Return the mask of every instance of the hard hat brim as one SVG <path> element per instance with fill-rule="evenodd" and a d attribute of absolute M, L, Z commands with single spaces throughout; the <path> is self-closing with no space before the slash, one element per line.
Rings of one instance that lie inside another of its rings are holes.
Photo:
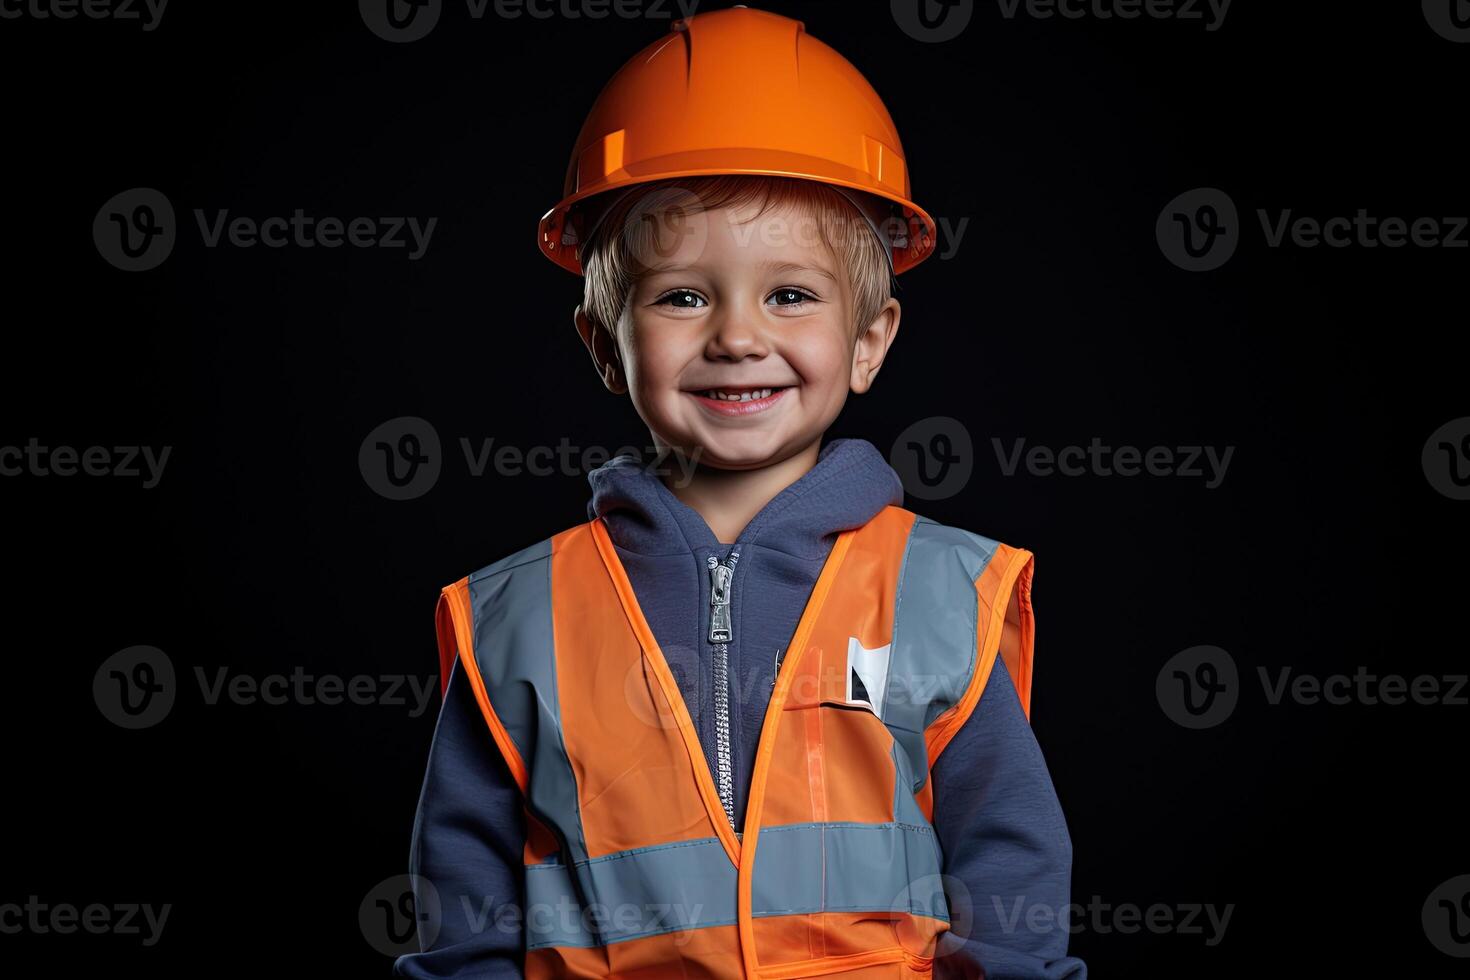
<path fill-rule="evenodd" d="M 538 224 L 538 246 L 547 257 L 574 274 L 584 274 L 578 255 L 579 242 L 565 238 L 568 213 L 578 204 L 605 193 L 663 180 L 687 177 L 733 175 L 780 177 L 814 181 L 868 194 L 898 206 L 897 215 L 913 226 L 905 247 L 890 245 L 894 274 L 901 273 L 923 261 L 935 249 L 937 226 L 930 215 L 902 193 L 879 182 L 866 172 L 840 166 L 833 161 L 778 150 L 691 151 L 637 162 L 580 188 L 544 214 Z M 750 164 L 732 168 L 728 161 L 732 154 L 738 154 Z M 708 156 L 718 156 L 722 162 L 711 161 Z"/>

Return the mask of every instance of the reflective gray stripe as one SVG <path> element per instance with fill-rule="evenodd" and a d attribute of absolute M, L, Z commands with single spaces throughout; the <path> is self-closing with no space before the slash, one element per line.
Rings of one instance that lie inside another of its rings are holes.
<path fill-rule="evenodd" d="M 560 719 L 553 634 L 551 575 L 551 542 L 548 538 L 482 569 L 468 578 L 475 659 L 495 713 L 515 744 L 531 775 L 527 801 L 533 812 L 554 831 L 570 852 L 571 861 L 584 859 L 587 852 L 580 817 L 576 783 L 564 743 Z"/>
<path fill-rule="evenodd" d="M 940 879 L 940 860 L 933 829 L 927 824 L 894 823 L 880 824 L 836 823 L 791 825 L 763 828 L 755 857 L 752 900 L 753 917 L 827 911 L 902 911 L 948 920 Z"/>
<path fill-rule="evenodd" d="M 552 946 L 593 947 L 674 931 L 736 924 L 737 873 L 716 837 L 699 840 L 630 850 L 586 861 L 573 868 L 559 863 L 527 866 L 526 946 L 530 949 Z M 940 858 L 933 830 L 926 824 L 809 823 L 763 828 L 755 855 L 752 890 L 753 917 L 842 911 L 900 911 L 949 921 L 940 878 Z M 585 905 L 578 894 L 591 896 Z"/>
<path fill-rule="evenodd" d="M 527 949 L 549 946 L 592 947 L 680 930 L 736 923 L 737 873 L 718 837 L 634 849 L 592 859 L 573 868 L 560 863 L 525 866 L 527 903 L 525 933 Z M 587 895 L 586 905 L 578 895 Z"/>
<path fill-rule="evenodd" d="M 923 732 L 937 717 L 961 699 L 976 668 L 978 599 L 974 584 L 999 546 L 997 541 L 918 516 L 911 531 L 900 574 L 888 678 L 882 718 L 909 758 L 913 778 L 912 793 L 918 793 L 927 779 L 928 764 Z"/>

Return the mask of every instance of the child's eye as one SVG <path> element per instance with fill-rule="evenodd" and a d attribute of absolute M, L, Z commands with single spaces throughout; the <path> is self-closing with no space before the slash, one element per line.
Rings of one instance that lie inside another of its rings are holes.
<path fill-rule="evenodd" d="M 807 301 L 816 301 L 816 297 L 799 288 L 788 287 L 776 290 L 769 299 L 776 301 L 771 305 L 798 305 Z"/>
<path fill-rule="evenodd" d="M 700 304 L 707 305 L 707 301 L 696 293 L 686 289 L 674 289 L 657 298 L 651 305 L 667 305 L 673 308 L 686 309 L 697 309 Z"/>

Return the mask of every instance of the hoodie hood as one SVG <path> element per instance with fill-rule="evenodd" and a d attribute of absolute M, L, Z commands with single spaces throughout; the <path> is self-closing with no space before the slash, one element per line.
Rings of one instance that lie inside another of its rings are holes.
<path fill-rule="evenodd" d="M 817 465 L 770 500 L 738 535 L 738 544 L 747 548 L 755 544 L 807 560 L 825 556 L 836 533 L 863 525 L 887 505 L 903 505 L 902 481 L 875 447 L 865 439 L 834 439 L 820 449 Z M 724 551 L 729 545 L 721 543 L 700 514 L 677 498 L 654 471 L 657 462 L 644 464 L 630 454 L 614 458 L 588 475 L 593 495 L 588 505 L 588 519 L 605 518 L 611 540 L 621 549 L 637 555 L 652 556 Z"/>

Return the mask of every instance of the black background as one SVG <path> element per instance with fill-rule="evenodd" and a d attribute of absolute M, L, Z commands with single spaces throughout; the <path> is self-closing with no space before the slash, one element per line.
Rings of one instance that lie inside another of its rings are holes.
<path fill-rule="evenodd" d="M 570 324 L 581 283 L 537 254 L 535 222 L 557 199 L 573 138 L 599 86 L 627 57 L 668 30 L 668 18 L 474 18 L 452 2 L 428 38 L 391 45 L 368 31 L 354 4 L 173 4 L 154 31 L 116 20 L 0 19 L 6 185 L 3 445 L 173 447 L 163 478 L 4 476 L 6 838 L 0 902 L 172 904 L 161 942 L 120 935 L 0 934 L 1 962 L 177 976 L 387 976 L 391 963 L 364 940 L 357 906 L 379 881 L 406 871 L 412 820 L 437 706 L 205 704 L 194 671 L 431 677 L 438 670 L 430 616 L 438 587 L 584 518 L 585 476 L 471 476 L 457 441 L 609 447 L 649 444 L 631 405 L 602 389 Z M 1466 506 L 1431 487 L 1419 456 L 1434 429 L 1465 414 L 1464 249 L 1267 246 L 1255 212 L 1440 218 L 1466 214 L 1463 93 L 1470 50 L 1431 31 L 1419 6 L 1236 3 L 1215 32 L 1200 21 L 1007 18 L 986 2 L 957 40 L 925 44 L 899 30 L 886 2 L 766 3 L 850 57 L 883 95 L 901 130 L 918 202 L 966 231 L 955 252 L 900 277 L 903 329 L 875 391 L 850 402 L 829 436 L 862 436 L 886 453 L 903 428 L 933 415 L 959 418 L 975 441 L 974 476 L 961 494 L 909 508 L 1035 551 L 1038 646 L 1032 719 L 1073 834 L 1075 903 L 1235 907 L 1222 941 L 1169 929 L 1102 933 L 1089 915 L 1071 944 L 1096 976 L 1459 975 L 1464 966 L 1429 944 L 1420 910 L 1437 885 L 1470 869 L 1463 827 L 1465 706 L 1267 703 L 1255 672 L 1464 674 Z M 428 254 L 410 262 L 404 249 L 203 247 L 193 209 L 250 216 L 437 216 Z M 1003 475 L 990 442 L 1085 446 L 1094 436 L 1113 446 L 1235 446 L 1226 478 Z M 1154 221 L 1174 195 L 1205 185 L 1228 191 L 1242 215 L 1239 251 L 1219 270 L 1190 274 L 1165 260 Z M 1155 677 L 1171 655 L 1202 643 L 1225 648 L 1241 670 L 1240 704 L 1224 724 L 1194 732 L 1169 721 L 1155 696 Z M 111 653 L 140 643 L 166 651 L 180 677 L 177 704 L 158 726 L 128 732 L 106 720 L 92 696 L 93 675 Z M 103 261 L 90 231 L 103 202 L 132 187 L 159 188 L 178 213 L 178 245 L 158 269 L 128 274 Z M 391 502 L 358 472 L 358 448 L 374 426 L 410 414 L 431 421 L 444 444 L 441 479 L 417 500 Z"/>

